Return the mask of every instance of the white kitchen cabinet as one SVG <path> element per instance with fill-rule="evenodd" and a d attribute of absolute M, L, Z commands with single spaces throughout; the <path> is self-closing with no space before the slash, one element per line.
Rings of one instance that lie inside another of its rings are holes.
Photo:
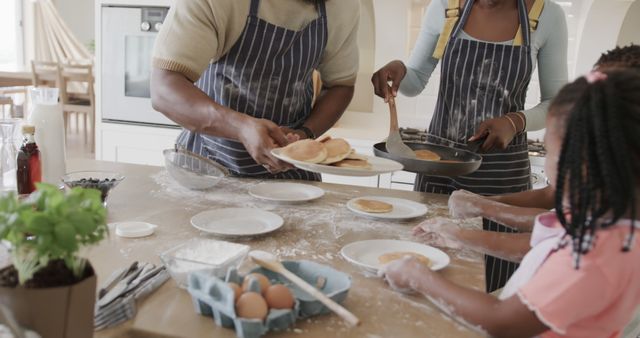
<path fill-rule="evenodd" d="M 100 143 L 99 160 L 138 164 L 162 166 L 164 162 L 162 151 L 174 147 L 176 139 L 181 130 L 174 128 L 166 128 L 107 123 L 102 122 L 99 132 Z"/>
<path fill-rule="evenodd" d="M 350 185 L 368 187 L 379 187 L 378 180 L 379 182 L 378 176 L 364 177 L 356 177 L 342 176 L 334 175 L 322 174 L 322 181 L 325 183 L 329 183 Z"/>

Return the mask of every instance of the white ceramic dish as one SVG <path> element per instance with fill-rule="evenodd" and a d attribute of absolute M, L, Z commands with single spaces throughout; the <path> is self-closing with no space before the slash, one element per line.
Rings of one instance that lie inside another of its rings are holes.
<path fill-rule="evenodd" d="M 191 224 L 196 228 L 202 231 L 221 237 L 239 237 L 263 235 L 274 231 L 280 228 L 284 224 L 284 220 L 279 216 L 273 213 L 253 208 L 226 208 L 201 212 L 191 218 Z"/>
<path fill-rule="evenodd" d="M 115 224 L 115 232 L 117 236 L 127 238 L 137 238 L 146 237 L 152 235 L 157 227 L 157 225 L 152 224 L 144 222 L 139 222 L 132 221 L 128 222 L 120 222 Z"/>
<path fill-rule="evenodd" d="M 363 177 L 372 176 L 399 171 L 403 169 L 403 165 L 395 161 L 379 157 L 365 156 L 372 167 L 367 169 L 361 168 L 346 168 L 320 164 L 315 164 L 294 160 L 282 155 L 282 148 L 272 149 L 272 153 L 276 158 L 289 163 L 300 169 L 318 173 L 344 176 Z"/>
<path fill-rule="evenodd" d="M 265 200 L 275 202 L 297 203 L 315 200 L 321 198 L 326 193 L 321 188 L 306 184 L 282 182 L 277 182 L 275 183 L 264 183 L 254 186 L 249 189 L 249 194 L 254 197 Z"/>
<path fill-rule="evenodd" d="M 238 268 L 242 263 L 248 254 L 250 247 L 246 245 L 202 238 L 195 238 L 170 249 L 160 254 L 160 258 L 180 288 L 187 289 L 188 285 L 188 278 L 190 273 L 201 271 L 215 276 L 219 278 L 224 278 L 229 268 Z"/>
<path fill-rule="evenodd" d="M 431 269 L 435 271 L 442 269 L 450 263 L 450 259 L 448 255 L 439 249 L 429 246 L 414 242 L 397 240 L 366 240 L 351 243 L 345 246 L 341 250 L 341 255 L 349 262 L 370 272 L 376 273 L 382 266 L 378 260 L 381 255 L 394 252 L 414 252 L 425 256 L 431 260 L 432 264 Z"/>
<path fill-rule="evenodd" d="M 380 196 L 366 196 L 355 198 L 347 202 L 347 208 L 353 212 L 360 215 L 382 219 L 397 220 L 411 219 L 425 215 L 428 210 L 426 206 L 422 204 L 409 200 L 404 199 Z M 384 202 L 393 205 L 393 211 L 386 213 L 371 213 L 360 210 L 355 206 L 355 202 L 361 199 L 374 200 Z"/>

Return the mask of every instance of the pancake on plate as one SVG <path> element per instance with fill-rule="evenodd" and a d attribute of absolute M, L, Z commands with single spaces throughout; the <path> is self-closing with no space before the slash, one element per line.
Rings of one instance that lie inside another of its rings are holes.
<path fill-rule="evenodd" d="M 327 150 L 327 158 L 321 164 L 330 164 L 335 163 L 341 161 L 347 157 L 351 153 L 352 149 L 348 142 L 343 139 L 338 138 L 336 139 L 329 139 L 322 142 Z"/>
<path fill-rule="evenodd" d="M 429 150 L 423 149 L 419 150 L 415 150 L 414 152 L 417 158 L 417 159 L 422 160 L 435 161 L 439 161 L 441 158 L 438 154 Z"/>
<path fill-rule="evenodd" d="M 282 155 L 294 160 L 310 163 L 322 163 L 327 157 L 328 152 L 324 144 L 315 140 L 305 139 L 290 144 L 283 148 Z"/>
<path fill-rule="evenodd" d="M 367 157 L 363 155 L 356 153 L 355 149 L 352 149 L 350 153 L 345 159 L 367 161 Z"/>
<path fill-rule="evenodd" d="M 366 169 L 371 169 L 371 165 L 368 161 L 364 160 L 356 160 L 346 159 L 339 162 L 332 164 L 333 165 L 337 167 L 347 168 Z"/>
<path fill-rule="evenodd" d="M 393 205 L 388 203 L 376 200 L 362 199 L 358 199 L 353 202 L 354 207 L 361 211 L 369 213 L 388 213 L 393 211 Z"/>
<path fill-rule="evenodd" d="M 396 260 L 401 259 L 407 256 L 415 257 L 419 262 L 429 267 L 433 265 L 430 259 L 423 255 L 413 252 L 392 252 L 381 255 L 377 258 L 380 264 L 384 265 Z"/>

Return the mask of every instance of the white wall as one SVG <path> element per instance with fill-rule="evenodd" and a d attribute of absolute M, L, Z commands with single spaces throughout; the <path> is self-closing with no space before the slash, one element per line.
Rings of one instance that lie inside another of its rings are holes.
<path fill-rule="evenodd" d="M 86 46 L 94 39 L 94 27 L 95 23 L 94 16 L 94 2 L 91 0 L 53 0 L 54 3 L 60 14 L 63 19 L 80 42 Z"/>
<path fill-rule="evenodd" d="M 618 38 L 618 45 L 623 46 L 631 44 L 640 44 L 640 1 L 636 0 L 629 9 L 627 13 L 621 29 L 620 34 Z"/>
<path fill-rule="evenodd" d="M 623 22 L 629 8 L 635 0 L 584 0 L 586 13 L 580 20 L 578 39 L 579 43 L 576 53 L 576 65 L 574 75 L 584 74 L 590 70 L 603 52 L 616 47 Z"/>

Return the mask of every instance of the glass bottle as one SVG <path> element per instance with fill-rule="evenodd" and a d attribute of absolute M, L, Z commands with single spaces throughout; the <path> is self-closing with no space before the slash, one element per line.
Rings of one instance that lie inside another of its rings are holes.
<path fill-rule="evenodd" d="M 21 128 L 24 135 L 24 140 L 17 157 L 17 186 L 18 194 L 29 194 L 35 191 L 35 183 L 41 182 L 42 178 L 42 174 L 40 156 L 40 152 L 35 141 L 35 127 L 31 125 L 25 125 Z"/>

